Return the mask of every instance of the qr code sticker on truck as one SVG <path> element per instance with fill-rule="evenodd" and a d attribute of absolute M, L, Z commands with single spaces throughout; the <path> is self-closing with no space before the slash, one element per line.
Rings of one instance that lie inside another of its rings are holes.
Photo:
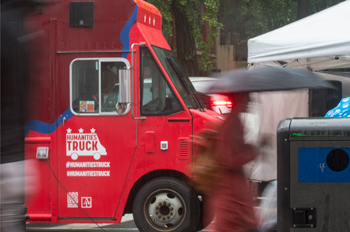
<path fill-rule="evenodd" d="M 70 208 L 78 208 L 78 192 L 68 192 L 67 197 L 67 207 Z"/>

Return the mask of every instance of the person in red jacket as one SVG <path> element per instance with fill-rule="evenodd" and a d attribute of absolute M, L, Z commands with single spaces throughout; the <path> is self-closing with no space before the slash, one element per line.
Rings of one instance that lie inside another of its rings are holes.
<path fill-rule="evenodd" d="M 216 232 L 228 231 L 237 232 L 248 232 L 258 231 L 258 225 L 253 207 L 253 201 L 251 192 L 248 186 L 248 182 L 244 174 L 242 166 L 256 157 L 258 153 L 254 147 L 244 143 L 243 132 L 243 126 L 238 114 L 246 112 L 247 106 L 250 99 L 248 93 L 234 93 L 229 97 L 233 99 L 234 104 L 231 113 L 220 128 L 218 132 L 218 139 L 215 146 L 217 159 L 223 170 L 218 179 L 217 185 L 213 193 L 214 202 L 216 217 L 214 227 Z"/>

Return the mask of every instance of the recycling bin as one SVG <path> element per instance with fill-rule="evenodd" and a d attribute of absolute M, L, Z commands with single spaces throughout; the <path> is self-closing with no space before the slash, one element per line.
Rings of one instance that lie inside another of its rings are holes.
<path fill-rule="evenodd" d="M 291 231 L 295 232 L 316 231 L 326 231 L 339 232 L 350 231 L 350 199 L 349 195 L 350 189 L 350 169 L 349 165 L 350 145 L 350 118 L 294 118 L 292 119 L 285 119 L 280 122 L 277 131 L 277 215 L 277 231 L 282 232 Z"/>

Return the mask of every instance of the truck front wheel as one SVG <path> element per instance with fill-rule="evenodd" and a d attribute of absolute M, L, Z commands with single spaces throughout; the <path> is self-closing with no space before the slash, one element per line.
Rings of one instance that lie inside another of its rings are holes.
<path fill-rule="evenodd" d="M 169 177 L 161 177 L 153 180 L 143 186 L 137 194 L 133 206 L 133 214 L 136 225 L 141 232 L 157 231 L 162 232 L 186 232 L 186 231 L 190 232 L 194 231 L 200 216 L 200 207 L 198 198 L 192 189 L 185 183 L 177 179 Z"/>

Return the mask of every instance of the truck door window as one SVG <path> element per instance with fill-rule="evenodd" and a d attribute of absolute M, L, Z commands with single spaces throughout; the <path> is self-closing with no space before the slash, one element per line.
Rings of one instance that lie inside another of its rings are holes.
<path fill-rule="evenodd" d="M 186 75 L 174 53 L 170 50 L 168 50 L 154 46 L 152 46 L 157 56 L 174 85 L 184 102 L 189 109 L 200 109 L 200 107 L 205 105 L 195 96 L 195 89 L 192 84 L 187 75 Z"/>
<path fill-rule="evenodd" d="M 102 60 L 97 59 L 95 60 L 74 60 L 71 67 L 71 109 L 77 114 L 116 113 L 116 105 L 119 100 L 119 70 L 127 68 L 124 61 Z"/>
<path fill-rule="evenodd" d="M 164 76 L 158 66 L 151 54 L 148 48 L 140 48 L 141 64 L 140 83 L 141 103 L 141 115 L 168 115 L 183 111 L 183 108 L 180 104 L 178 100 L 169 85 L 166 81 Z"/>

